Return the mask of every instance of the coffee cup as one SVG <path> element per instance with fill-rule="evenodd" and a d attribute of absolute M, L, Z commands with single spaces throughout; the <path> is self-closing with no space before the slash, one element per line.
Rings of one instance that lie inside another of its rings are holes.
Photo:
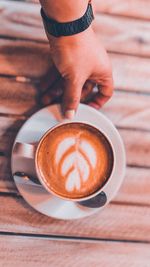
<path fill-rule="evenodd" d="M 71 122 L 67 121 L 56 125 L 48 130 L 37 143 L 31 144 L 17 142 L 13 148 L 13 152 L 21 157 L 32 160 L 34 163 L 37 179 L 49 193 L 66 200 L 70 201 L 77 202 L 81 205 L 90 207 L 91 208 L 98 208 L 104 205 L 107 201 L 107 197 L 103 189 L 108 185 L 113 175 L 115 163 L 115 152 L 111 143 L 106 134 L 91 124 L 84 122 L 75 121 Z M 19 173 L 19 166 L 18 171 Z"/>

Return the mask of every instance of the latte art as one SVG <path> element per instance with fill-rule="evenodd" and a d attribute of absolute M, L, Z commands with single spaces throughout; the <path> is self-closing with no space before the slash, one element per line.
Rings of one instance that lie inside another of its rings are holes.
<path fill-rule="evenodd" d="M 79 123 L 70 123 L 59 126 L 54 129 L 45 137 L 40 146 L 37 157 L 40 175 L 48 188 L 56 194 L 66 198 L 79 198 L 87 196 L 98 190 L 106 181 L 109 177 L 112 169 L 113 161 L 113 155 L 111 147 L 106 138 L 96 129 L 90 125 Z"/>
<path fill-rule="evenodd" d="M 80 191 L 81 187 L 81 183 L 82 183 L 86 182 L 89 178 L 92 171 L 96 168 L 97 158 L 96 152 L 94 151 L 93 147 L 89 144 L 87 140 L 82 139 L 82 133 L 80 138 L 80 133 L 75 137 L 65 138 L 58 146 L 56 149 L 56 167 L 59 172 L 57 173 L 58 177 L 65 177 L 65 189 L 69 192 L 75 190 L 75 189 Z"/>

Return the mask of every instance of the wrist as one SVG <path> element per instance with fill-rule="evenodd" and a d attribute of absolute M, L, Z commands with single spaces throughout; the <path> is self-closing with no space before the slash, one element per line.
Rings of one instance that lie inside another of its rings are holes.
<path fill-rule="evenodd" d="M 41 14 L 45 28 L 46 32 L 47 33 L 56 37 L 67 36 L 69 36 L 77 34 L 86 30 L 91 24 L 94 18 L 93 10 L 92 7 L 91 3 L 88 3 L 85 13 L 79 18 L 73 21 L 66 22 L 62 23 L 56 21 L 47 16 L 47 15 L 43 9 L 42 7 L 41 10 Z"/>
<path fill-rule="evenodd" d="M 50 45 L 51 49 L 56 48 L 56 46 L 59 50 L 59 47 L 63 47 L 64 46 L 67 50 L 67 47 L 72 47 L 83 46 L 85 44 L 85 40 L 87 43 L 90 42 L 91 36 L 95 36 L 95 34 L 92 25 L 90 25 L 85 31 L 69 36 L 62 36 L 58 38 L 52 35 L 48 34 L 47 35 Z"/>
<path fill-rule="evenodd" d="M 48 17 L 56 21 L 61 23 L 68 22 L 75 20 L 79 18 L 84 14 L 86 9 L 89 2 L 89 0 L 76 0 L 78 1 L 72 0 L 56 0 L 51 0 L 47 1 L 43 0 L 40 0 L 42 6 L 44 10 L 44 11 Z"/>

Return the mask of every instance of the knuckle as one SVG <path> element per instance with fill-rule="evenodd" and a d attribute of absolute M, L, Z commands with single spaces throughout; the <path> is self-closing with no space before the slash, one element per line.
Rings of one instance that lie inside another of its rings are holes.
<path fill-rule="evenodd" d="M 102 94 L 108 98 L 108 99 L 112 97 L 113 95 L 113 91 L 112 90 L 108 90 L 106 91 Z"/>
<path fill-rule="evenodd" d="M 82 73 L 78 73 L 80 72 L 78 71 L 74 69 L 75 70 L 70 71 L 65 77 L 65 80 L 71 84 L 72 84 L 72 86 L 76 87 L 80 86 L 80 85 L 84 82 L 82 81 L 86 79 L 84 78 Z"/>
<path fill-rule="evenodd" d="M 81 84 L 81 78 L 79 74 L 76 74 L 72 76 L 70 80 L 71 80 L 71 83 L 73 87 L 79 87 Z"/>
<path fill-rule="evenodd" d="M 113 89 L 110 89 L 108 93 L 108 96 L 109 98 L 113 96 L 113 91 L 114 93 Z"/>
<path fill-rule="evenodd" d="M 76 105 L 79 101 L 79 97 L 75 96 L 76 97 L 69 97 L 67 100 L 67 104 L 70 105 Z"/>
<path fill-rule="evenodd" d="M 112 77 L 109 77 L 103 81 L 103 85 L 104 89 L 103 88 L 102 93 L 104 93 L 104 95 L 110 98 L 111 97 L 112 97 L 114 90 L 113 81 Z"/>

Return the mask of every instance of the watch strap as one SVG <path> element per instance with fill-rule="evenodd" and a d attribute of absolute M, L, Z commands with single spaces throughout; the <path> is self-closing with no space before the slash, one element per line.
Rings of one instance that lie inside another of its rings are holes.
<path fill-rule="evenodd" d="M 84 15 L 80 18 L 76 20 L 69 22 L 61 23 L 54 20 L 48 17 L 45 13 L 42 7 L 41 10 L 41 14 L 46 31 L 51 35 L 55 36 L 56 37 L 64 36 L 68 36 L 76 34 L 81 32 L 85 30 L 89 27 L 92 22 L 94 18 L 94 16 L 91 3 L 89 3 L 86 11 Z"/>

